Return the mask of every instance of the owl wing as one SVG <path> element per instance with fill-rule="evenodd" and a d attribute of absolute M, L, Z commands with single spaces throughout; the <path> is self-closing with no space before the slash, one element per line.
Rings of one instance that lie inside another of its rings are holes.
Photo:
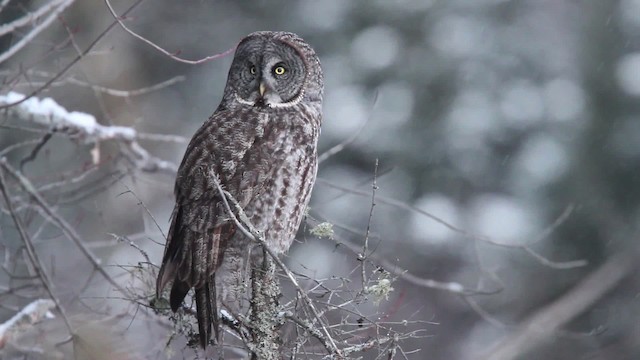
<path fill-rule="evenodd" d="M 205 347 L 210 337 L 212 323 L 217 337 L 218 333 L 218 325 L 215 282 L 214 275 L 219 266 L 227 243 L 236 232 L 236 226 L 227 214 L 213 177 L 215 172 L 222 188 L 230 192 L 243 208 L 249 202 L 254 194 L 245 188 L 251 188 L 250 179 L 257 181 L 265 176 L 256 175 L 248 177 L 244 175 L 244 157 L 253 146 L 259 131 L 254 122 L 247 118 L 248 114 L 236 111 L 222 110 L 214 113 L 195 134 L 187 148 L 186 152 L 178 171 L 175 188 L 176 201 L 161 267 L 159 271 L 156 288 L 158 298 L 168 282 L 173 281 L 170 297 L 171 308 L 174 312 L 178 309 L 189 290 L 195 288 L 195 297 L 201 344 Z"/>

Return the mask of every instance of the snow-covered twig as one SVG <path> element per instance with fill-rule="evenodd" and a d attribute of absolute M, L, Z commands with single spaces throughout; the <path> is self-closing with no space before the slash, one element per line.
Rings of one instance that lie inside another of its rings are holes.
<path fill-rule="evenodd" d="M 170 162 L 162 160 L 151 155 L 141 146 L 136 142 L 140 135 L 134 128 L 122 126 L 107 126 L 99 124 L 94 116 L 87 113 L 74 111 L 70 112 L 60 105 L 53 98 L 42 98 L 32 97 L 22 101 L 27 95 L 15 92 L 10 92 L 6 95 L 0 95 L 0 105 L 7 104 L 20 103 L 7 109 L 9 115 L 40 125 L 45 126 L 53 130 L 71 134 L 87 143 L 95 143 L 105 140 L 117 140 L 125 142 L 129 151 L 129 156 L 139 169 L 146 171 L 163 171 L 172 173 L 177 171 L 177 166 Z"/>
<path fill-rule="evenodd" d="M 54 128 L 57 130 L 64 130 L 68 129 L 82 134 L 87 142 L 94 142 L 100 140 L 115 139 L 134 140 L 136 136 L 136 132 L 133 128 L 118 126 L 105 126 L 98 124 L 94 116 L 87 113 L 74 111 L 70 112 L 60 105 L 53 98 L 42 98 L 33 97 L 9 109 L 10 114 L 17 116 L 21 119 L 26 119 L 38 124 Z M 0 103 L 6 104 L 22 100 L 26 97 L 23 93 L 10 92 L 6 95 L 0 96 Z"/>
<path fill-rule="evenodd" d="M 55 304 L 52 300 L 46 299 L 40 299 L 32 302 L 25 307 L 11 318 L 0 325 L 0 350 L 12 338 L 16 338 L 29 327 L 38 322 L 44 317 L 51 318 L 55 316 L 49 311 L 55 308 Z"/>

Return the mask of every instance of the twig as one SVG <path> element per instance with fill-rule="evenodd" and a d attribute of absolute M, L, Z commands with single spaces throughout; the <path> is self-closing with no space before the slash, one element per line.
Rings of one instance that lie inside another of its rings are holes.
<path fill-rule="evenodd" d="M 128 33 L 134 37 L 140 40 L 149 45 L 163 54 L 177 61 L 184 63 L 193 65 L 202 63 L 223 57 L 231 53 L 235 50 L 235 46 L 221 53 L 213 55 L 197 60 L 189 60 L 178 57 L 175 53 L 171 53 L 166 50 L 150 40 L 138 34 L 129 28 L 124 24 L 122 20 L 125 16 L 124 15 L 120 16 L 116 13 L 111 4 L 109 0 L 104 0 L 111 14 L 119 25 Z"/>
<path fill-rule="evenodd" d="M 158 158 L 152 155 L 136 141 L 139 135 L 135 128 L 120 126 L 107 126 L 99 124 L 95 117 L 91 114 L 74 111 L 70 112 L 50 98 L 40 99 L 36 97 L 32 97 L 23 102 L 16 102 L 20 99 L 28 99 L 25 95 L 15 92 L 11 92 L 6 95 L 0 95 L 0 104 L 6 104 L 19 103 L 7 111 L 22 120 L 48 127 L 53 131 L 70 134 L 81 138 L 85 143 L 94 144 L 107 140 L 114 140 L 123 142 L 123 152 L 135 166 L 144 171 L 151 172 L 161 171 L 169 173 L 174 173 L 178 170 L 175 164 Z M 99 152 L 95 152 L 94 163 L 99 162 Z M 155 137 L 146 134 L 146 138 Z"/>
<path fill-rule="evenodd" d="M 22 171 L 24 167 L 25 164 L 29 162 L 34 160 L 39 152 L 53 136 L 52 132 L 49 132 L 44 135 L 32 150 L 30 154 L 26 157 L 21 160 L 20 165 L 20 170 Z"/>
<path fill-rule="evenodd" d="M 381 338 L 373 339 L 366 342 L 348 347 L 342 349 L 344 356 L 347 356 L 353 353 L 358 352 L 362 352 L 368 350 L 372 348 L 394 340 L 394 337 L 383 337 Z"/>
<path fill-rule="evenodd" d="M 142 133 L 138 132 L 137 138 L 141 140 L 155 141 L 164 142 L 172 142 L 184 144 L 188 143 L 190 140 L 186 137 L 175 135 L 160 134 L 150 133 Z"/>
<path fill-rule="evenodd" d="M 386 271 L 395 276 L 417 286 L 442 290 L 459 295 L 487 295 L 494 294 L 500 291 L 501 289 L 490 291 L 485 291 L 478 289 L 470 289 L 457 282 L 443 282 L 418 276 L 411 273 L 407 270 L 375 253 L 368 254 L 370 260 L 382 267 Z M 361 249 L 359 245 L 350 242 L 344 239 L 339 239 L 334 237 L 337 246 L 344 246 L 354 253 L 358 254 Z M 317 224 L 318 220 L 307 218 L 307 222 L 312 226 Z"/>
<path fill-rule="evenodd" d="M 518 326 L 518 330 L 512 332 L 508 335 L 484 358 L 494 360 L 507 360 L 514 359 L 534 348 L 559 328 L 587 309 L 608 292 L 636 267 L 636 259 L 637 255 L 634 251 L 611 256 L 607 261 L 559 299 L 538 311 Z"/>
<path fill-rule="evenodd" d="M 22 224 L 22 222 L 15 211 L 10 196 L 8 195 L 4 173 L 0 170 L 0 190 L 5 200 L 8 209 L 24 244 L 27 254 L 36 274 L 40 279 L 45 289 L 53 301 L 60 312 L 67 327 L 71 335 L 75 337 L 75 331 L 68 318 L 65 311 L 53 290 L 53 285 L 48 275 L 45 270 L 45 267 L 40 260 L 30 237 Z"/>
<path fill-rule="evenodd" d="M 318 156 L 318 164 L 322 163 L 331 157 L 337 154 L 342 151 L 358 137 L 366 127 L 371 119 L 373 111 L 369 115 L 364 123 L 348 138 L 344 141 L 336 145 Z M 379 93 L 376 89 L 374 96 L 372 107 L 372 111 L 374 109 L 377 103 Z"/>
<path fill-rule="evenodd" d="M 121 126 L 106 126 L 99 124 L 94 116 L 88 113 L 76 112 L 70 112 L 60 105 L 54 100 L 50 98 L 41 99 L 33 97 L 8 110 L 8 112 L 22 120 L 28 121 L 36 124 L 71 133 L 78 133 L 84 138 L 86 142 L 93 143 L 97 141 L 104 140 L 116 139 L 128 141 L 133 141 L 136 137 L 136 132 L 133 128 Z M 0 95 L 0 103 L 9 104 L 18 100 L 27 99 L 25 95 L 15 92 L 10 92 L 5 95 Z"/>
<path fill-rule="evenodd" d="M 297 280 L 295 276 L 275 253 L 266 243 L 263 237 L 252 225 L 235 199 L 227 192 L 222 189 L 217 176 L 213 170 L 209 173 L 223 201 L 226 210 L 238 228 L 245 236 L 251 240 L 259 243 L 268 253 L 281 270 L 282 270 L 294 286 L 297 292 L 312 312 L 322 328 L 327 341 L 323 342 L 330 346 L 327 350 L 329 353 L 341 358 L 342 354 L 321 318 L 320 314 L 307 294 Z M 242 221 L 240 221 L 229 205 L 228 199 L 231 199 L 239 213 L 239 215 Z"/>
<path fill-rule="evenodd" d="M 57 5 L 56 9 L 52 10 L 50 15 L 35 27 L 26 35 L 14 44 L 7 50 L 0 54 L 0 64 L 13 56 L 36 37 L 41 32 L 49 26 L 59 15 L 61 13 L 75 1 L 73 0 L 56 0 L 51 3 Z M 47 6 L 43 4 L 43 8 Z M 11 31 L 10 27 L 8 31 Z"/>
<path fill-rule="evenodd" d="M 289 320 L 293 322 L 304 329 L 322 343 L 323 346 L 327 349 L 331 349 L 331 344 L 328 343 L 326 338 L 319 330 L 315 328 L 308 322 L 298 318 L 292 312 L 288 311 L 284 313 L 284 317 Z"/>
<path fill-rule="evenodd" d="M 70 84 L 84 87 L 88 87 L 94 90 L 111 96 L 129 98 L 144 95 L 170 86 L 185 80 L 185 76 L 179 75 L 159 83 L 138 89 L 128 90 L 115 89 L 94 84 L 71 77 L 71 76 L 51 84 L 50 87 L 62 86 L 68 84 Z M 30 70 L 25 73 L 32 75 L 47 77 L 55 76 L 54 74 L 44 71 Z M 45 83 L 41 82 L 29 81 L 29 82 L 13 84 L 13 87 L 38 86 Z M 2 71 L 1 73 L 8 74 L 10 71 Z"/>
<path fill-rule="evenodd" d="M 571 269 L 585 266 L 589 263 L 585 260 L 576 260 L 564 262 L 558 262 L 550 260 L 536 253 L 534 255 L 529 245 L 539 241 L 543 238 L 542 236 L 548 236 L 548 234 L 560 225 L 558 223 L 567 219 L 574 209 L 573 205 L 568 206 L 550 228 L 543 231 L 542 235 L 535 238 L 534 241 L 524 244 L 509 244 L 498 242 L 486 236 L 477 235 L 457 227 L 430 213 L 401 201 L 385 197 L 378 196 L 377 201 L 384 204 L 408 211 L 417 213 L 430 219 L 467 239 L 488 243 L 492 245 L 506 248 L 521 249 L 525 251 L 542 264 L 557 269 Z M 352 189 L 324 179 L 318 178 L 315 183 L 325 185 L 352 194 L 369 197 L 370 193 L 366 191 L 356 189 Z"/>
<path fill-rule="evenodd" d="M 15 338 L 18 333 L 25 331 L 26 328 L 40 321 L 44 317 L 52 315 L 48 312 L 57 305 L 51 299 L 39 299 L 30 303 L 12 317 L 3 323 L 0 324 L 0 349 L 2 349 L 11 338 Z"/>
<path fill-rule="evenodd" d="M 25 97 L 19 100 L 9 103 L 0 106 L 0 109 L 4 109 L 12 107 L 22 103 L 28 99 L 38 94 L 45 89 L 46 89 L 53 83 L 61 77 L 79 61 L 88 54 L 99 41 L 117 25 L 117 21 L 114 21 L 101 33 L 93 40 L 85 50 L 65 66 L 55 75 L 40 87 L 34 90 Z M 122 16 L 125 16 L 139 5 L 144 0 L 137 0 L 124 12 Z"/>
<path fill-rule="evenodd" d="M 126 194 L 127 193 L 129 193 L 133 195 L 138 201 L 138 205 L 141 205 L 149 217 L 150 217 L 162 236 L 166 239 L 167 238 L 158 222 L 156 220 L 150 210 L 141 198 L 127 185 L 120 179 L 118 179 L 118 183 L 119 181 L 127 190 Z M 148 257 L 147 256 L 147 261 L 149 261 Z"/>
<path fill-rule="evenodd" d="M 125 294 L 127 293 L 125 289 L 112 278 L 102 267 L 99 260 L 95 256 L 87 247 L 82 240 L 73 227 L 72 227 L 54 211 L 44 198 L 40 195 L 32 183 L 25 177 L 8 164 L 6 158 L 0 158 L 0 165 L 10 174 L 17 179 L 21 186 L 36 202 L 44 212 L 73 242 L 81 251 L 86 258 L 90 261 L 96 271 L 97 271 L 112 285 L 118 290 Z"/>
<path fill-rule="evenodd" d="M 366 229 L 365 233 L 365 237 L 362 252 L 358 258 L 361 263 L 362 290 L 362 291 L 366 293 L 368 286 L 367 287 L 366 267 L 366 262 L 368 258 L 368 249 L 371 226 L 375 205 L 376 197 L 376 192 L 378 188 L 377 183 L 377 177 L 379 160 L 376 157 L 374 171 L 374 175 L 372 184 L 371 205 Z"/>
<path fill-rule="evenodd" d="M 0 36 L 3 36 L 9 33 L 14 31 L 20 27 L 25 26 L 29 24 L 34 24 L 40 18 L 50 11 L 55 7 L 61 4 L 61 0 L 53 0 L 47 3 L 46 3 L 36 10 L 32 12 L 28 12 L 23 16 L 6 24 L 0 25 Z"/>

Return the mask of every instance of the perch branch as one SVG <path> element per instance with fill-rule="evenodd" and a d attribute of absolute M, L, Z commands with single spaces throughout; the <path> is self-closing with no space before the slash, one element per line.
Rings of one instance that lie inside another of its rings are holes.
<path fill-rule="evenodd" d="M 258 242 L 274 261 L 278 267 L 282 270 L 294 286 L 296 290 L 316 318 L 320 325 L 326 338 L 322 343 L 330 346 L 326 350 L 331 354 L 335 355 L 339 358 L 343 358 L 341 352 L 328 330 L 318 311 L 311 300 L 297 280 L 295 276 L 275 253 L 266 243 L 262 234 L 253 227 L 237 202 L 230 194 L 222 189 L 215 172 L 211 171 L 212 178 L 223 201 L 225 208 L 229 215 L 243 234 L 253 241 Z M 232 201 L 239 214 L 240 221 L 232 210 L 230 205 L 228 199 Z"/>

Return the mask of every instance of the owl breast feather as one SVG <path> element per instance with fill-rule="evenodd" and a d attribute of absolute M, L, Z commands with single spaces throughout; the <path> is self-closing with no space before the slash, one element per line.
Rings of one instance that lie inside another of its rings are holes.
<path fill-rule="evenodd" d="M 252 181 L 244 181 L 246 186 L 241 186 L 239 190 L 252 192 L 252 201 L 247 204 L 244 210 L 256 229 L 263 231 L 266 240 L 274 250 L 280 253 L 285 252 L 289 247 L 299 226 L 309 200 L 317 169 L 317 160 L 316 145 L 319 131 L 313 128 L 313 121 L 307 118 L 309 114 L 278 111 L 266 114 L 267 118 L 258 120 L 258 124 L 264 124 L 263 136 L 257 138 L 245 156 L 246 162 L 240 165 L 238 170 L 243 173 L 243 178 L 255 180 L 255 186 L 249 191 L 247 185 Z M 259 176 L 254 173 L 256 169 L 262 169 Z"/>

